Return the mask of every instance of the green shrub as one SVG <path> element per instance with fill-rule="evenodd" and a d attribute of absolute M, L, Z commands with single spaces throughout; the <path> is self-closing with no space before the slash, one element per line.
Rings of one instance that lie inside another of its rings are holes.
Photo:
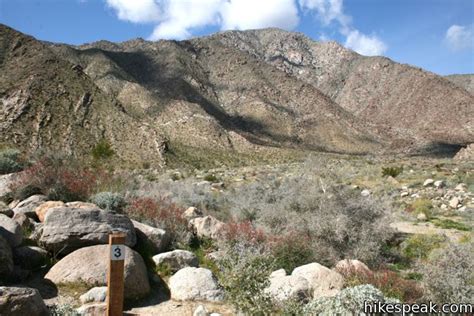
<path fill-rule="evenodd" d="M 93 158 L 96 160 L 104 160 L 109 158 L 113 156 L 114 155 L 114 151 L 112 147 L 108 141 L 104 139 L 103 139 L 98 142 L 94 148 L 93 148 L 91 153 Z"/>
<path fill-rule="evenodd" d="M 307 304 L 304 310 L 304 315 L 360 315 L 364 310 L 364 306 L 365 302 L 398 303 L 398 300 L 384 297 L 383 293 L 379 290 L 371 285 L 362 285 L 344 289 L 333 297 L 324 297 L 316 299 Z"/>
<path fill-rule="evenodd" d="M 416 215 L 423 213 L 428 219 L 432 217 L 432 211 L 433 207 L 432 203 L 429 199 L 422 198 L 415 200 L 409 207 L 408 205 L 407 211 Z"/>
<path fill-rule="evenodd" d="M 271 252 L 275 260 L 275 264 L 277 268 L 283 268 L 287 273 L 291 273 L 296 267 L 315 261 L 314 252 L 311 243 L 306 236 L 299 234 L 289 234 L 278 238 L 271 244 Z"/>
<path fill-rule="evenodd" d="M 430 221 L 436 226 L 445 229 L 456 229 L 462 231 L 470 231 L 473 229 L 469 225 L 448 219 L 443 219 L 435 218 Z"/>
<path fill-rule="evenodd" d="M 74 307 L 68 304 L 55 304 L 53 305 L 48 307 L 51 316 L 78 316 L 80 315 Z"/>
<path fill-rule="evenodd" d="M 416 234 L 405 240 L 401 245 L 401 251 L 404 256 L 410 259 L 426 259 L 433 250 L 441 247 L 446 240 L 445 236 L 437 235 Z"/>
<path fill-rule="evenodd" d="M 474 302 L 474 243 L 466 243 L 464 244 L 449 244 L 446 248 L 434 250 L 428 262 L 423 262 L 420 266 L 420 271 L 423 275 L 423 282 L 426 294 L 426 299 L 438 303 L 443 303 L 447 302 L 454 303 L 461 303 Z"/>
<path fill-rule="evenodd" d="M 382 167 L 382 176 L 387 177 L 387 176 L 396 177 L 400 174 L 401 174 L 403 170 L 403 166 L 399 166 L 401 167 Z"/>
<path fill-rule="evenodd" d="M 244 243 L 238 243 L 228 247 L 224 250 L 225 254 L 219 259 L 217 263 L 221 272 L 218 275 L 220 283 L 224 288 L 226 295 L 226 299 L 239 311 L 247 315 L 268 315 L 272 313 L 274 307 L 271 300 L 270 296 L 264 292 L 264 289 L 269 286 L 269 277 L 275 266 L 272 257 L 260 247 L 256 245 L 251 245 Z"/>
<path fill-rule="evenodd" d="M 21 153 L 19 150 L 13 149 L 2 149 L 4 150 L 0 150 L 0 174 L 7 174 L 20 171 L 24 168 L 24 163 L 21 158 Z"/>
<path fill-rule="evenodd" d="M 118 193 L 108 192 L 101 192 L 94 195 L 90 198 L 90 202 L 95 204 L 102 209 L 111 211 L 122 212 L 126 206 L 126 202 L 122 195 Z"/>
<path fill-rule="evenodd" d="M 206 176 L 205 174 L 204 180 L 207 181 L 211 182 L 215 183 L 213 182 L 218 182 L 218 178 L 213 174 L 207 174 Z"/>

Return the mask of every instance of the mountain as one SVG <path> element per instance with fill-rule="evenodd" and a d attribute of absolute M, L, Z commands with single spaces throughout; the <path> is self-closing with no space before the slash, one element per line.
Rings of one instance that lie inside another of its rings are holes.
<path fill-rule="evenodd" d="M 79 155 L 87 154 L 101 138 L 107 139 L 123 161 L 163 163 L 163 152 L 170 148 L 180 148 L 182 153 L 199 151 L 212 155 L 217 152 L 241 154 L 270 151 L 277 153 L 282 148 L 323 151 L 352 154 L 421 153 L 440 151 L 474 142 L 474 96 L 464 89 L 444 78 L 411 66 L 398 64 L 386 58 L 361 56 L 333 42 L 315 42 L 301 34 L 274 29 L 247 31 L 230 31 L 184 41 L 161 41 L 153 42 L 137 39 L 119 43 L 103 41 L 77 46 L 41 42 L 4 26 L 0 26 L 1 51 L 0 56 L 0 97 L 2 104 L 0 111 L 0 141 L 32 149 L 63 149 Z"/>
<path fill-rule="evenodd" d="M 455 75 L 449 75 L 444 77 L 460 87 L 464 88 L 466 90 L 472 94 L 474 94 L 474 74 L 459 74 L 461 75 L 453 74 Z"/>

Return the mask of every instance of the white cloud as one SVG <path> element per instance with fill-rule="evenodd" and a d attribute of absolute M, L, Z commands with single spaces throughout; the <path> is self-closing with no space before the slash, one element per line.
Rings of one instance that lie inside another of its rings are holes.
<path fill-rule="evenodd" d="M 241 30 L 248 29 L 255 29 L 269 27 L 279 27 L 287 30 L 291 30 L 295 28 L 299 22 L 298 10 L 294 0 L 233 0 L 229 1 L 224 1 L 220 11 L 222 18 L 222 30 L 237 29 Z"/>
<path fill-rule="evenodd" d="M 339 26 L 339 33 L 346 37 L 345 46 L 363 55 L 373 56 L 374 55 L 381 55 L 386 52 L 387 46 L 381 39 L 374 35 L 367 35 L 362 33 L 354 27 L 352 25 L 352 17 L 344 13 L 343 0 L 298 0 L 301 8 L 305 10 L 313 11 L 317 13 L 317 17 L 322 21 L 323 25 L 327 26 L 333 22 L 337 22 Z"/>
<path fill-rule="evenodd" d="M 160 8 L 154 0 L 105 0 L 108 6 L 116 11 L 118 18 L 125 21 L 129 21 L 135 23 L 142 23 L 155 22 L 159 21 L 162 14 Z"/>
<path fill-rule="evenodd" d="M 453 26 L 449 27 L 445 35 L 445 40 L 451 50 L 457 51 L 469 48 L 474 47 L 474 24 L 470 26 L 451 25 Z"/>
<path fill-rule="evenodd" d="M 387 50 L 387 46 L 375 35 L 371 36 L 366 35 L 361 33 L 357 30 L 352 30 L 347 36 L 345 44 L 345 47 L 352 49 L 360 54 L 370 56 L 381 55 Z"/>

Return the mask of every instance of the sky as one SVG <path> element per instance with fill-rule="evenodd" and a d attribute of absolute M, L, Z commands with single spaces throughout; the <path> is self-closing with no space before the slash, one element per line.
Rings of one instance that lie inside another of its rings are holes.
<path fill-rule="evenodd" d="M 171 39 L 181 40 L 231 29 L 243 30 L 276 27 L 291 31 L 302 32 L 314 40 L 323 41 L 334 40 L 364 56 L 383 55 L 401 63 L 410 64 L 443 75 L 458 73 L 474 73 L 474 0 L 0 0 L 0 22 L 41 40 L 74 44 L 81 44 L 100 40 L 123 41 L 139 37 L 150 40 Z"/>

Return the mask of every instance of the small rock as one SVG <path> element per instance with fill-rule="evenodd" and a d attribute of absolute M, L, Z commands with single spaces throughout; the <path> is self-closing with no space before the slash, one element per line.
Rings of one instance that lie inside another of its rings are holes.
<path fill-rule="evenodd" d="M 274 276 L 270 278 L 270 285 L 265 289 L 265 293 L 267 293 L 274 301 L 279 302 L 284 302 L 290 299 L 295 300 L 301 301 L 311 297 L 311 293 L 312 291 L 308 281 L 304 277 L 297 275 L 286 275 L 284 276 Z"/>
<path fill-rule="evenodd" d="M 95 302 L 104 302 L 106 301 L 107 293 L 107 289 L 106 285 L 101 287 L 94 287 L 84 294 L 80 296 L 80 300 L 82 304 L 90 303 Z"/>
<path fill-rule="evenodd" d="M 133 225 L 135 228 L 137 239 L 137 243 L 138 243 L 151 251 L 155 254 L 165 251 L 168 247 L 171 240 L 171 236 L 165 230 L 151 226 L 132 220 Z"/>
<path fill-rule="evenodd" d="M 460 212 L 464 212 L 468 209 L 467 208 L 466 206 L 463 206 L 461 207 L 456 211 Z"/>
<path fill-rule="evenodd" d="M 423 184 L 424 187 L 430 186 L 434 184 L 434 180 L 432 179 L 426 179 Z"/>
<path fill-rule="evenodd" d="M 152 259 L 156 265 L 161 265 L 166 264 L 170 268 L 172 272 L 174 272 L 186 267 L 198 267 L 199 263 L 198 258 L 192 252 L 184 250 L 176 250 L 168 252 L 163 253 L 153 256 Z"/>
<path fill-rule="evenodd" d="M 189 223 L 192 228 L 198 237 L 205 237 L 209 238 L 218 239 L 225 224 L 222 222 L 211 216 L 201 217 L 192 219 Z"/>
<path fill-rule="evenodd" d="M 172 299 L 184 301 L 222 301 L 224 298 L 224 292 L 218 284 L 216 279 L 210 270 L 203 268 L 187 267 L 180 270 L 169 279 L 169 287 Z"/>
<path fill-rule="evenodd" d="M 209 313 L 206 308 L 202 305 L 199 305 L 193 313 L 193 316 L 208 316 L 209 314 Z"/>
<path fill-rule="evenodd" d="M 361 191 L 361 196 L 366 197 L 370 195 L 371 194 L 369 190 L 367 189 L 365 189 Z"/>
<path fill-rule="evenodd" d="M 415 193 L 411 195 L 411 198 L 418 198 L 421 196 L 417 193 Z"/>
<path fill-rule="evenodd" d="M 366 274 L 367 275 L 371 273 L 371 271 L 366 264 L 358 260 L 352 259 L 346 259 L 338 261 L 334 267 L 335 271 L 340 273 L 345 276 L 345 273 L 350 273 L 354 272 Z"/>
<path fill-rule="evenodd" d="M 449 207 L 445 204 L 441 204 L 440 208 L 443 210 L 447 210 L 448 208 Z"/>
<path fill-rule="evenodd" d="M 427 221 L 428 219 L 425 213 L 422 212 L 417 215 L 417 219 L 420 221 Z"/>
<path fill-rule="evenodd" d="M 442 188 L 444 185 L 444 181 L 442 180 L 438 180 L 434 182 L 434 186 L 437 188 Z"/>
<path fill-rule="evenodd" d="M 9 243 L 12 248 L 19 246 L 23 240 L 23 235 L 21 227 L 18 223 L 11 218 L 5 215 L 0 214 L 0 235 Z"/>
<path fill-rule="evenodd" d="M 403 192 L 399 195 L 402 197 L 405 197 L 409 195 L 409 193 L 407 192 Z"/>
<path fill-rule="evenodd" d="M 291 275 L 301 276 L 307 280 L 311 288 L 313 298 L 328 297 L 336 295 L 342 288 L 344 284 L 344 279 L 342 275 L 321 265 L 317 263 L 311 263 L 295 268 Z"/>
<path fill-rule="evenodd" d="M 202 211 L 201 211 L 195 207 L 189 207 L 183 214 L 183 215 L 188 221 L 195 218 L 202 217 L 203 217 L 203 215 Z"/>
<path fill-rule="evenodd" d="M 107 304 L 105 303 L 89 303 L 91 304 L 86 304 L 80 307 L 76 310 L 81 316 L 101 316 L 106 315 L 107 309 Z"/>
<path fill-rule="evenodd" d="M 456 192 L 457 191 L 461 191 L 462 192 L 466 191 L 467 186 L 465 185 L 467 184 L 461 183 L 459 184 L 455 187 Z"/>
<path fill-rule="evenodd" d="M 460 202 L 458 198 L 456 197 L 452 198 L 449 202 L 449 206 L 454 209 L 456 209 L 458 206 Z"/>
<path fill-rule="evenodd" d="M 25 315 L 32 316 L 46 316 L 50 314 L 42 298 L 36 289 L 24 287 L 2 287 L 0 289 L 0 315 L 11 316 L 21 316 Z"/>

